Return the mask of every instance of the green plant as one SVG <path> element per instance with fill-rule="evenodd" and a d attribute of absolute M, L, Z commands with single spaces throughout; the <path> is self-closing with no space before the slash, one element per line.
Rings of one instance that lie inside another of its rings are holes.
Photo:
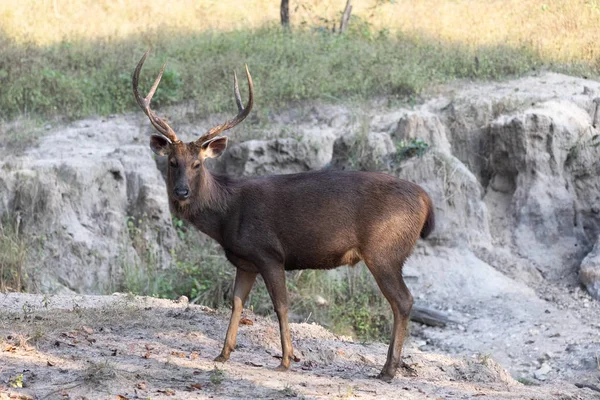
<path fill-rule="evenodd" d="M 281 390 L 282 395 L 285 397 L 298 397 L 298 393 L 289 385 L 286 384 L 284 387 L 285 388 Z"/>
<path fill-rule="evenodd" d="M 24 384 L 24 378 L 23 374 L 20 374 L 13 377 L 10 377 L 9 381 L 9 385 L 14 388 L 23 388 Z"/>
<path fill-rule="evenodd" d="M 520 377 L 516 379 L 517 381 L 526 386 L 536 386 L 537 384 L 536 382 L 531 379 L 524 377 Z"/>
<path fill-rule="evenodd" d="M 187 230 L 184 224 L 184 221 L 174 216 L 172 218 L 172 222 L 175 229 L 180 240 L 185 240 L 185 236 Z"/>
<path fill-rule="evenodd" d="M 417 156 L 418 157 L 422 157 L 429 148 L 429 144 L 424 141 L 420 138 L 414 138 L 409 141 L 400 141 L 396 143 L 396 152 L 395 157 L 397 161 L 399 161 Z"/>
<path fill-rule="evenodd" d="M 223 381 L 225 378 L 225 371 L 215 366 L 209 377 L 210 382 L 215 385 L 219 385 L 223 383 Z"/>

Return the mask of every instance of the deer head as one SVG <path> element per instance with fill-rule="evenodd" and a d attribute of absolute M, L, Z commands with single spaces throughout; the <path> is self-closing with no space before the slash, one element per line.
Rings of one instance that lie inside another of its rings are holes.
<path fill-rule="evenodd" d="M 201 193 L 193 193 L 202 187 L 202 181 L 207 179 L 208 172 L 204 165 L 205 159 L 219 157 L 227 147 L 227 137 L 218 135 L 236 126 L 247 117 L 253 106 L 253 85 L 251 76 L 246 65 L 246 73 L 249 89 L 249 96 L 247 104 L 243 107 L 236 74 L 234 73 L 234 91 L 238 112 L 236 117 L 212 128 L 195 141 L 187 143 L 180 141 L 173 130 L 166 121 L 158 117 L 150 107 L 151 100 L 158 86 L 165 68 L 166 62 L 162 67 L 159 74 L 146 97 L 142 98 L 138 91 L 139 75 L 146 58 L 151 50 L 148 50 L 140 60 L 133 74 L 132 83 L 134 94 L 137 102 L 148 117 L 153 126 L 162 135 L 151 135 L 150 146 L 155 154 L 168 157 L 168 167 L 167 182 L 169 190 L 169 197 L 183 204 Z"/>

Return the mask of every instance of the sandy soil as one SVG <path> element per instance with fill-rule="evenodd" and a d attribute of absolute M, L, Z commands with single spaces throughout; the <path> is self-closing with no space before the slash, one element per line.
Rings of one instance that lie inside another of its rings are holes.
<path fill-rule="evenodd" d="M 399 376 L 388 384 L 373 378 L 384 363 L 387 346 L 379 343 L 367 344 L 336 336 L 318 325 L 308 324 L 292 324 L 292 332 L 296 353 L 301 359 L 289 372 L 281 373 L 273 370 L 278 364 L 276 357 L 280 354 L 278 328 L 275 321 L 246 312 L 244 316 L 249 323 L 240 327 L 238 347 L 227 364 L 216 363 L 212 360 L 220 352 L 229 313 L 180 302 L 122 295 L 104 296 L 50 296 L 0 293 L 0 399 L 116 399 L 211 398 L 218 399 L 261 398 L 420 399 L 465 399 L 479 397 L 486 399 L 600 399 L 600 393 L 590 388 L 577 388 L 574 384 L 559 380 L 547 381 L 539 385 L 525 385 L 516 381 L 494 360 L 486 356 L 454 358 L 417 349 L 418 340 L 410 338 L 405 347 L 405 361 L 416 370 L 417 376 Z"/>

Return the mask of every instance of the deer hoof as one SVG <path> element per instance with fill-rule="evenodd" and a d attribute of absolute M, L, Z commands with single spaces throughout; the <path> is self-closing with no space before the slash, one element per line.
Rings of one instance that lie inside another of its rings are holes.
<path fill-rule="evenodd" d="M 376 377 L 381 380 L 385 382 L 391 382 L 394 377 L 394 375 L 387 372 L 383 372 L 382 370 Z"/>
<path fill-rule="evenodd" d="M 289 370 L 289 366 L 286 366 L 282 364 L 279 365 L 279 366 L 275 368 L 275 371 L 280 372 L 284 372 Z"/>
<path fill-rule="evenodd" d="M 227 357 L 221 354 L 222 355 L 217 356 L 214 360 L 216 362 L 223 362 L 223 363 L 227 361 L 230 358 L 228 357 Z"/>

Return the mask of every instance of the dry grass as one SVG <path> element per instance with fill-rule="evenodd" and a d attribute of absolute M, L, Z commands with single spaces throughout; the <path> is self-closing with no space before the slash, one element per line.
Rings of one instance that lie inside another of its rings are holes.
<path fill-rule="evenodd" d="M 353 14 L 360 20 L 367 21 L 375 28 L 449 42 L 455 42 L 474 47 L 504 45 L 534 49 L 548 59 L 558 62 L 599 62 L 600 52 L 600 0 L 557 0 L 544 2 L 529 0 L 488 0 L 484 1 L 462 0 L 433 2 L 425 0 L 398 0 L 394 1 L 368 0 L 354 3 Z M 139 33 L 167 28 L 185 33 L 259 28 L 279 21 L 279 1 L 245 0 L 242 5 L 234 1 L 155 0 L 142 3 L 124 0 L 5 0 L 0 3 L 0 25 L 7 36 L 21 42 L 32 41 L 41 45 L 76 39 L 122 39 Z M 332 26 L 343 9 L 346 0 L 322 1 L 291 2 L 291 23 L 296 29 L 301 26 Z"/>

